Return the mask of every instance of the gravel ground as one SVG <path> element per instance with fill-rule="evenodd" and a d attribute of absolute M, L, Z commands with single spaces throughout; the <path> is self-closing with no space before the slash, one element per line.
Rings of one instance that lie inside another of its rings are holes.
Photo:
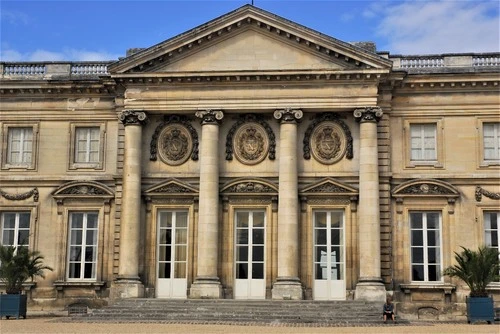
<path fill-rule="evenodd" d="M 470 325 L 466 323 L 432 323 L 414 322 L 410 325 L 390 324 L 375 326 L 337 327 L 316 327 L 306 324 L 285 325 L 281 324 L 260 325 L 250 324 L 238 325 L 216 324 L 184 324 L 162 323 L 104 323 L 70 322 L 63 318 L 39 317 L 25 319 L 0 319 L 0 333 L 4 334 L 11 333 L 96 333 L 115 333 L 119 334 L 134 333 L 145 333 L 152 334 L 157 333 L 180 334 L 227 334 L 252 333 L 264 334 L 271 333 L 292 334 L 325 333 L 394 333 L 402 334 L 407 333 L 420 333 L 424 334 L 437 333 L 472 333 L 476 334 L 483 333 L 500 334 L 500 325 L 496 324 L 489 325 L 485 324 L 478 324 Z"/>

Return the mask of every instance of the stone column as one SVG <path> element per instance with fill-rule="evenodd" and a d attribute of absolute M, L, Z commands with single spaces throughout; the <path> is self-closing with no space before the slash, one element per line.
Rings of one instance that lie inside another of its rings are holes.
<path fill-rule="evenodd" d="M 354 116 L 360 124 L 359 181 L 358 231 L 359 257 L 360 274 L 356 289 L 355 298 L 359 300 L 376 301 L 384 302 L 386 296 L 385 286 L 382 284 L 381 273 L 380 230 L 379 180 L 377 133 L 377 124 L 383 114 L 382 110 L 378 107 L 366 107 L 354 110 Z"/>
<path fill-rule="evenodd" d="M 125 125 L 125 142 L 123 176 L 123 189 L 121 209 L 119 270 L 117 279 L 115 285 L 114 297 L 121 298 L 129 298 L 142 297 L 144 294 L 144 286 L 139 277 L 139 258 L 141 203 L 141 170 L 142 136 L 142 125 L 147 121 L 147 114 L 141 111 L 125 110 L 119 115 L 119 120 Z"/>
<path fill-rule="evenodd" d="M 297 121 L 303 117 L 303 111 L 296 109 L 287 109 L 283 110 L 275 110 L 274 117 L 280 121 L 280 140 L 279 177 L 278 222 L 278 276 L 276 281 L 273 286 L 272 295 L 272 299 L 303 299 L 303 290 L 298 276 L 299 264 L 299 213 L 298 190 L 297 145 Z"/>
<path fill-rule="evenodd" d="M 219 122 L 224 116 L 222 111 L 217 110 L 196 111 L 196 116 L 202 119 L 202 132 L 200 144 L 200 180 L 199 203 L 198 236 L 198 246 L 197 275 L 190 289 L 190 298 L 222 298 L 222 287 L 218 275 L 219 198 L 219 156 L 218 152 L 219 144 Z"/>

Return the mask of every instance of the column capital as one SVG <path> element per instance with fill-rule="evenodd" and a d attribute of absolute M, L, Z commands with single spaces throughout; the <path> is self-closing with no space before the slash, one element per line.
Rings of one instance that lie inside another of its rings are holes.
<path fill-rule="evenodd" d="M 382 118 L 383 112 L 381 108 L 376 106 L 374 107 L 367 107 L 359 108 L 354 110 L 353 114 L 357 122 L 377 122 Z"/>
<path fill-rule="evenodd" d="M 201 125 L 208 124 L 218 124 L 218 122 L 222 120 L 224 116 L 224 114 L 222 110 L 218 110 L 207 109 L 203 110 L 198 110 L 195 114 L 195 116 L 202 119 Z"/>
<path fill-rule="evenodd" d="M 289 108 L 279 109 L 275 110 L 274 115 L 275 119 L 280 120 L 281 120 L 281 123 L 294 123 L 296 122 L 303 117 L 303 113 L 301 109 L 294 109 L 287 107 Z"/>
<path fill-rule="evenodd" d="M 130 125 L 144 125 L 147 121 L 147 115 L 144 111 L 136 110 L 123 110 L 118 116 L 118 120 L 124 124 L 125 126 Z"/>

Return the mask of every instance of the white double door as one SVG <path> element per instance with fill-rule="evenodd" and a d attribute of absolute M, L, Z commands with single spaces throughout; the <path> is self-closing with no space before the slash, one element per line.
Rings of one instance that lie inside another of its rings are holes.
<path fill-rule="evenodd" d="M 316 300 L 345 300 L 346 296 L 345 275 L 345 233 L 344 212 L 334 210 L 314 211 L 313 222 L 313 239 L 314 241 L 313 248 L 314 280 L 313 287 L 313 298 Z"/>
<path fill-rule="evenodd" d="M 265 299 L 266 286 L 265 273 L 265 243 L 266 227 L 265 210 L 240 210 L 235 212 L 235 245 L 234 243 L 235 252 L 234 256 L 235 260 L 234 266 L 235 270 L 234 299 Z"/>
<path fill-rule="evenodd" d="M 188 211 L 160 210 L 157 217 L 157 273 L 156 296 L 159 298 L 187 298 L 187 269 L 188 249 L 187 245 L 188 237 Z"/>

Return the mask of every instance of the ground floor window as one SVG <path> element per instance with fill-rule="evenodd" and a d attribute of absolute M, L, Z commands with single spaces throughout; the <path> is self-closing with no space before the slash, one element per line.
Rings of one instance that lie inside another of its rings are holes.
<path fill-rule="evenodd" d="M 98 245 L 98 212 L 71 212 L 69 218 L 68 267 L 68 272 L 67 274 L 69 279 L 82 279 L 95 280 L 96 276 Z"/>
<path fill-rule="evenodd" d="M 500 211 L 488 211 L 484 213 L 484 235 L 485 245 L 489 247 L 494 248 L 498 251 L 500 258 L 500 248 L 499 244 L 500 234 L 500 230 L 498 224 L 500 220 Z"/>
<path fill-rule="evenodd" d="M 442 262 L 441 241 L 441 216 L 440 212 L 410 212 L 411 253 L 411 272 L 412 281 L 430 282 L 437 281 L 441 281 Z"/>
<path fill-rule="evenodd" d="M 1 244 L 5 246 L 24 247 L 29 247 L 30 223 L 30 212 L 2 212 L 1 217 Z"/>

